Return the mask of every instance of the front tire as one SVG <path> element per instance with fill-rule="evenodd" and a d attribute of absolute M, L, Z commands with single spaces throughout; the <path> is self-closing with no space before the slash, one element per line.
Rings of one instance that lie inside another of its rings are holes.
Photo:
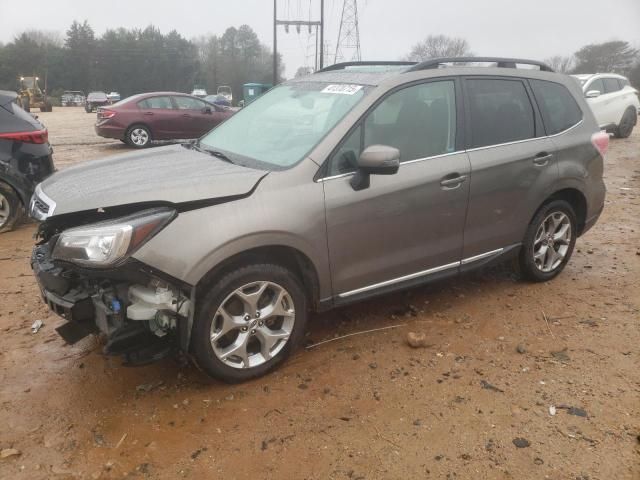
<path fill-rule="evenodd" d="M 519 267 L 520 271 L 526 279 L 537 282 L 541 282 L 550 280 L 559 274 L 564 269 L 572 254 L 577 237 L 577 224 L 576 215 L 571 205 L 563 200 L 554 200 L 543 206 L 536 214 L 527 229 L 519 257 Z"/>
<path fill-rule="evenodd" d="M 30 113 L 30 102 L 28 97 L 23 97 L 21 101 L 22 107 L 27 113 Z"/>
<path fill-rule="evenodd" d="M 201 306 L 197 311 L 193 329 L 192 346 L 199 366 L 212 377 L 230 383 L 237 383 L 261 376 L 274 369 L 286 359 L 300 342 L 304 333 L 308 315 L 307 300 L 301 282 L 296 275 L 281 266 L 272 264 L 251 264 L 233 271 L 222 278 L 203 296 Z"/>
<path fill-rule="evenodd" d="M 630 107 L 625 112 L 622 118 L 620 123 L 614 131 L 615 138 L 628 138 L 631 134 L 636 123 L 637 117 L 636 112 L 634 108 Z"/>
<path fill-rule="evenodd" d="M 126 142 L 131 146 L 138 148 L 145 148 L 149 146 L 151 142 L 151 134 L 148 128 L 144 126 L 140 125 L 134 125 L 127 130 L 126 137 Z"/>
<path fill-rule="evenodd" d="M 22 215 L 21 203 L 15 191 L 8 185 L 0 182 L 0 233 L 11 231 L 16 223 Z"/>

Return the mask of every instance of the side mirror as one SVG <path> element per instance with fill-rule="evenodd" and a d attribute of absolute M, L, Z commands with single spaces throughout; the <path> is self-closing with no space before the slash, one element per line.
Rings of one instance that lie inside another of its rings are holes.
<path fill-rule="evenodd" d="M 209 106 L 205 106 L 204 108 L 203 106 L 202 113 L 208 114 L 211 114 L 212 112 L 212 108 Z"/>
<path fill-rule="evenodd" d="M 370 175 L 391 175 L 397 173 L 400 165 L 400 151 L 396 148 L 383 145 L 372 145 L 365 149 L 360 156 L 357 162 L 358 168 L 350 183 L 353 189 L 357 191 L 370 187 Z"/>
<path fill-rule="evenodd" d="M 586 92 L 585 97 L 588 98 L 596 98 L 600 96 L 601 94 L 602 93 L 598 90 L 590 90 Z"/>

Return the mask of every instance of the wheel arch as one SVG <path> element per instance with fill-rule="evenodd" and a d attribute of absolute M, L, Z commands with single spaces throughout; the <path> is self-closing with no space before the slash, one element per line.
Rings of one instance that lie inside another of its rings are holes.
<path fill-rule="evenodd" d="M 19 185 L 12 179 L 2 175 L 0 171 L 0 182 L 6 185 L 13 190 L 20 201 L 23 207 L 26 211 L 29 205 L 31 192 L 26 188 L 24 188 Z"/>
<path fill-rule="evenodd" d="M 586 196 L 578 188 L 568 187 L 557 190 L 549 196 L 540 204 L 531 217 L 532 220 L 544 206 L 555 200 L 563 200 L 571 205 L 575 212 L 578 224 L 578 237 L 583 233 L 587 217 L 587 208 L 588 208 Z"/>
<path fill-rule="evenodd" d="M 196 284 L 196 297 L 200 296 L 201 292 L 217 280 L 229 272 L 248 264 L 255 263 L 274 263 L 288 269 L 298 276 L 302 283 L 310 305 L 314 311 L 318 308 L 320 292 L 320 282 L 317 270 L 310 258 L 300 250 L 288 245 L 275 244 L 271 245 L 260 246 L 239 252 L 222 261 L 207 272 Z"/>

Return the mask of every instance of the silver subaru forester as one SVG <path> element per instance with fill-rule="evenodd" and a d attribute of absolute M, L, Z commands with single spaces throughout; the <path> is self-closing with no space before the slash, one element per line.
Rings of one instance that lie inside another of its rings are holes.
<path fill-rule="evenodd" d="M 507 259 L 514 259 L 525 279 L 544 282 L 559 274 L 570 258 L 577 238 L 594 225 L 604 206 L 603 157 L 608 145 L 575 80 L 535 61 L 492 58 L 445 58 L 415 64 L 406 62 L 365 62 L 340 64 L 278 86 L 203 137 L 188 144 L 161 147 L 86 163 L 57 173 L 39 185 L 31 203 L 31 215 L 41 221 L 31 263 L 46 303 L 68 321 L 57 329 L 69 344 L 100 331 L 106 336 L 105 353 L 123 355 L 128 364 L 142 364 L 176 353 L 189 354 L 211 376 L 233 383 L 264 374 L 282 362 L 300 342 L 310 313 L 436 280 Z"/>

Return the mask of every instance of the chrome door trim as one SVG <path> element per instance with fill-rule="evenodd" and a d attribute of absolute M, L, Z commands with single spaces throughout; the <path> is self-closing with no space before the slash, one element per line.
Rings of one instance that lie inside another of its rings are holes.
<path fill-rule="evenodd" d="M 498 254 L 502 252 L 503 252 L 504 248 L 500 248 L 498 249 L 486 252 L 481 254 L 466 258 L 461 261 L 461 265 L 466 265 L 473 262 Z"/>
<path fill-rule="evenodd" d="M 338 294 L 338 298 L 344 298 L 379 288 L 380 288 L 416 278 L 436 273 L 463 265 L 465 265 L 486 258 L 497 255 L 503 252 L 505 248 L 500 248 L 491 251 L 485 252 L 481 254 L 466 258 L 461 261 L 454 262 L 436 267 L 411 274 L 370 285 L 342 293 Z"/>
<path fill-rule="evenodd" d="M 460 266 L 460 261 L 447 264 L 418 272 L 389 280 L 350 291 L 339 294 L 337 297 L 344 298 L 379 288 L 391 285 L 423 276 L 425 276 L 442 271 Z"/>

